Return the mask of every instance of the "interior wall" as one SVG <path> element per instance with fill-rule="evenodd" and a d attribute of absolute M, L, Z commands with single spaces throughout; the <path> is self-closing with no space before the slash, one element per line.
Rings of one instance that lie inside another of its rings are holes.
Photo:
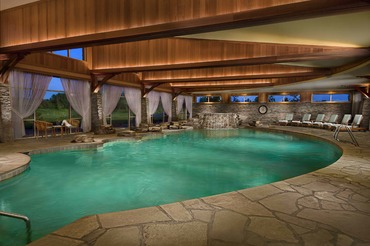
<path fill-rule="evenodd" d="M 338 114 L 340 122 L 344 114 L 351 113 L 352 105 L 351 103 L 316 103 L 306 102 L 304 103 L 250 103 L 246 104 L 236 103 L 212 103 L 214 104 L 196 103 L 193 104 L 193 114 L 195 118 L 198 113 L 237 113 L 244 124 L 252 123 L 254 121 L 260 121 L 265 124 L 270 124 L 275 123 L 280 119 L 284 119 L 286 113 L 294 113 L 294 120 L 301 120 L 305 113 L 311 113 L 311 119 L 314 120 L 319 113 L 325 113 L 325 120 L 328 120 L 331 114 Z M 269 108 L 266 114 L 259 114 L 258 109 L 261 105 L 265 105 Z"/>

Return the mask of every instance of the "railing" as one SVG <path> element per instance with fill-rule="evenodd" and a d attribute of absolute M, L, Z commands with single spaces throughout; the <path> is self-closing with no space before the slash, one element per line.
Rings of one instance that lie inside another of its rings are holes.
<path fill-rule="evenodd" d="M 13 218 L 20 219 L 24 221 L 25 221 L 27 229 L 28 230 L 30 230 L 31 226 L 31 224 L 29 218 L 26 216 L 18 214 L 6 212 L 4 211 L 0 211 L 0 216 L 4 216 Z"/>
<path fill-rule="evenodd" d="M 345 125 L 340 125 L 336 127 L 334 134 L 334 139 L 338 141 L 341 141 L 338 138 L 339 133 L 342 127 L 344 127 L 350 136 L 353 144 L 358 147 L 359 147 L 359 145 L 351 129 L 351 126 Z"/>

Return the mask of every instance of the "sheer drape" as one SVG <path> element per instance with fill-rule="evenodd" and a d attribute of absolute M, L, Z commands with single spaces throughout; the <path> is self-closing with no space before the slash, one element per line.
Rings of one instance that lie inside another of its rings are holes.
<path fill-rule="evenodd" d="M 123 87 L 114 86 L 110 85 L 103 85 L 102 90 L 102 96 L 103 116 L 103 121 L 104 125 L 107 125 L 106 117 L 112 113 L 116 107 L 119 101 L 123 91 Z"/>
<path fill-rule="evenodd" d="M 14 138 L 20 138 L 25 135 L 25 130 L 24 123 L 23 119 L 33 114 L 38 107 L 41 103 L 45 94 L 52 77 L 51 76 L 47 76 L 16 71 L 11 71 L 9 78 L 10 88 L 12 104 L 12 124 L 14 131 Z"/>
<path fill-rule="evenodd" d="M 187 110 L 189 113 L 189 119 L 193 118 L 192 117 L 192 96 L 185 96 L 185 101 Z"/>
<path fill-rule="evenodd" d="M 84 132 L 89 132 L 91 129 L 91 103 L 90 84 L 86 81 L 82 81 L 69 79 L 61 78 L 61 81 L 67 98 L 72 107 L 78 114 L 82 116 L 82 120 L 81 125 Z"/>
<path fill-rule="evenodd" d="M 163 108 L 165 112 L 168 116 L 168 120 L 169 122 L 172 121 L 172 95 L 169 93 L 161 92 L 160 95 Z"/>
<path fill-rule="evenodd" d="M 177 100 L 177 115 L 180 114 L 182 108 L 184 103 L 185 97 L 182 95 L 178 95 Z"/>
<path fill-rule="evenodd" d="M 148 120 L 150 119 L 149 117 L 151 117 L 156 111 L 158 107 L 160 99 L 160 95 L 159 93 L 155 91 L 152 91 L 147 94 L 148 99 L 148 116 Z"/>
<path fill-rule="evenodd" d="M 130 109 L 135 115 L 135 119 L 136 127 L 137 127 L 140 125 L 141 121 L 141 92 L 139 89 L 127 87 L 124 87 L 124 94 L 127 101 L 128 105 Z"/>

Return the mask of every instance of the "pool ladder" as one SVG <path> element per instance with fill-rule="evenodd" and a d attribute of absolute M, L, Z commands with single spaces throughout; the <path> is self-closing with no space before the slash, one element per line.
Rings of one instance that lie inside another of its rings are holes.
<path fill-rule="evenodd" d="M 18 214 L 6 212 L 4 211 L 0 211 L 0 216 L 4 216 L 13 218 L 20 219 L 24 221 L 25 221 L 27 229 L 28 230 L 30 230 L 31 226 L 31 224 L 29 218 L 26 216 Z"/>
<path fill-rule="evenodd" d="M 358 147 L 359 147 L 359 145 L 351 129 L 351 126 L 345 125 L 340 125 L 336 127 L 334 134 L 334 139 L 338 141 L 341 141 L 338 138 L 339 133 L 342 127 L 344 127 L 348 133 L 352 141 L 352 145 L 353 144 Z"/>

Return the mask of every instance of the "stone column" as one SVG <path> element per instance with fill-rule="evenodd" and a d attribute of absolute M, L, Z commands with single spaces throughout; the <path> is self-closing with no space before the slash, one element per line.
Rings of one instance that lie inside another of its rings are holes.
<path fill-rule="evenodd" d="M 369 130 L 370 130 L 370 98 L 365 98 L 363 99 L 363 103 L 362 110 L 363 120 L 361 124 L 361 127 L 363 127 Z"/>
<path fill-rule="evenodd" d="M 0 136 L 0 142 L 5 143 L 14 141 L 14 135 L 12 126 L 11 122 L 12 114 L 11 107 L 11 103 L 10 86 L 7 84 L 0 83 Z"/>
<path fill-rule="evenodd" d="M 93 132 L 99 134 L 101 130 L 101 126 L 103 125 L 103 114 L 102 101 L 102 97 L 100 93 L 92 93 L 91 96 L 91 126 Z"/>
<path fill-rule="evenodd" d="M 142 96 L 141 101 L 141 123 L 146 124 L 148 124 L 150 120 L 149 116 L 148 115 L 148 98 L 145 97 L 144 99 Z"/>
<path fill-rule="evenodd" d="M 175 100 L 172 100 L 172 121 L 178 121 L 177 110 L 177 100 L 173 101 Z"/>

